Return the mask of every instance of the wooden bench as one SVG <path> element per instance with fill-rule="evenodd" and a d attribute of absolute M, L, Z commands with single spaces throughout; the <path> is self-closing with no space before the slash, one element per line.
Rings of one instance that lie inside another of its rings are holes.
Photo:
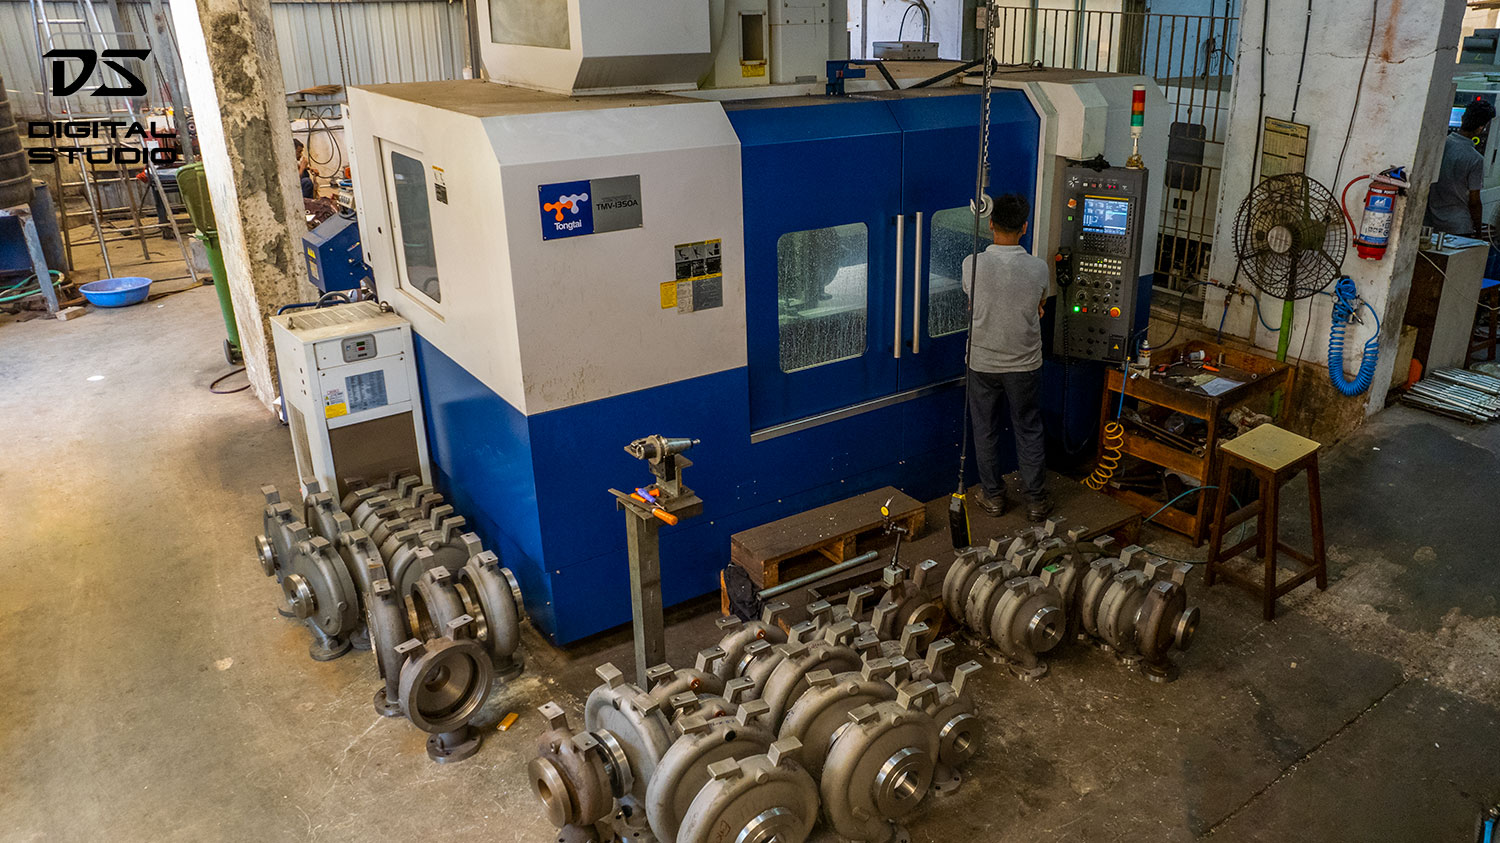
<path fill-rule="evenodd" d="M 766 588 L 850 559 L 862 552 L 860 547 L 882 538 L 884 522 L 879 508 L 889 500 L 892 520 L 907 529 L 911 539 L 919 535 L 927 520 L 923 503 L 891 487 L 886 487 L 856 497 L 834 503 L 734 534 L 731 538 L 731 558 L 734 564 L 744 569 L 759 588 Z"/>

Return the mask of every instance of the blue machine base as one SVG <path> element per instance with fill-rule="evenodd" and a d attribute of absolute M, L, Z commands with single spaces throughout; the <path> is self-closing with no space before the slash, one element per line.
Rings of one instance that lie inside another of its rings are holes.
<path fill-rule="evenodd" d="M 683 479 L 705 501 L 703 515 L 661 530 L 663 600 L 669 606 L 717 590 L 719 572 L 729 561 L 729 537 L 734 533 L 890 484 L 923 501 L 951 492 L 955 480 L 962 393 L 957 383 L 922 397 L 752 445 L 747 419 L 727 419 L 722 407 L 743 405 L 748 386 L 745 368 L 526 417 L 419 335 L 415 346 L 436 484 L 518 577 L 533 623 L 556 643 L 565 644 L 630 621 L 625 522 L 606 489 L 631 487 L 651 479 L 644 465 L 623 452 L 626 443 L 652 433 L 702 438 Z M 1064 403 L 1062 365 L 1049 361 L 1044 372 L 1044 412 L 1051 430 L 1061 430 L 1063 406 L 1073 421 L 1067 429 L 1075 448 L 1087 442 L 1098 419 L 1101 366 L 1073 366 Z M 1005 471 L 1014 468 L 1014 456 L 1007 453 Z"/>

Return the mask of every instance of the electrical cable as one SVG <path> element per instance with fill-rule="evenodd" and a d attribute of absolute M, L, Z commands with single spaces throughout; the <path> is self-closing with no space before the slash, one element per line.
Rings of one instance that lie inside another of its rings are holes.
<path fill-rule="evenodd" d="M 908 17 L 912 11 L 917 9 L 920 7 L 913 2 L 908 8 L 903 15 L 898 32 L 897 42 L 903 40 L 904 36 L 904 30 Z"/>
<path fill-rule="evenodd" d="M 1347 275 L 1338 280 L 1335 287 L 1335 301 L 1331 320 L 1327 359 L 1329 375 L 1333 386 L 1346 396 L 1352 397 L 1362 394 L 1369 389 L 1374 379 L 1379 357 L 1380 320 L 1373 307 L 1367 302 L 1359 302 L 1370 311 L 1375 320 L 1375 331 L 1365 344 L 1357 376 L 1351 382 L 1344 373 L 1343 351 L 1345 326 L 1355 318 L 1359 300 L 1355 284 Z"/>
<path fill-rule="evenodd" d="M 23 299 L 42 294 L 42 286 L 37 282 L 37 276 L 33 274 L 16 283 L 0 288 L 0 292 L 6 295 L 0 295 L 0 303 L 6 303 Z M 56 276 L 50 279 L 55 290 L 63 287 L 62 277 L 63 273 L 56 270 L 49 270 L 50 276 Z M 12 293 L 13 290 L 20 290 L 28 284 L 34 284 L 35 289 Z"/>
<path fill-rule="evenodd" d="M 244 367 L 239 367 L 220 376 L 210 383 L 209 390 L 212 394 L 224 395 L 233 394 L 247 390 L 251 385 L 247 382 L 244 386 L 229 390 L 220 390 L 215 388 L 218 384 L 232 376 L 246 371 Z"/>
<path fill-rule="evenodd" d="M 1344 162 L 1350 143 L 1353 128 L 1358 112 L 1358 108 L 1369 59 L 1372 50 L 1379 13 L 1379 0 L 1372 0 L 1372 15 L 1366 51 L 1363 58 L 1361 69 L 1354 94 L 1354 99 L 1345 139 L 1338 161 L 1332 183 L 1336 184 L 1341 176 Z"/>
<path fill-rule="evenodd" d="M 1143 519 L 1142 523 L 1146 523 L 1151 521 L 1157 516 L 1181 499 L 1195 493 L 1218 488 L 1216 485 L 1199 486 L 1186 490 L 1170 500 L 1149 516 Z"/>
<path fill-rule="evenodd" d="M 1307 11 L 1304 29 L 1304 35 L 1296 85 L 1291 113 L 1290 121 L 1295 123 L 1301 88 L 1303 80 L 1309 43 L 1313 6 L 1312 0 L 1308 0 Z"/>

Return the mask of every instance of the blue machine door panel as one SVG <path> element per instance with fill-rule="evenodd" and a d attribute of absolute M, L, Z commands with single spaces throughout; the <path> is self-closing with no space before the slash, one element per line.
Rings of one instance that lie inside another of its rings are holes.
<path fill-rule="evenodd" d="M 907 217 L 906 274 L 902 357 L 899 364 L 898 388 L 904 391 L 959 377 L 963 372 L 968 326 L 968 301 L 961 288 L 961 268 L 974 250 L 974 218 L 970 208 L 975 189 L 979 138 L 980 96 L 976 93 L 935 92 L 928 96 L 904 96 L 887 102 L 903 129 L 902 206 Z M 997 89 L 991 106 L 990 194 L 1021 193 L 1034 203 L 1039 122 L 1023 92 Z M 979 247 L 992 242 L 987 220 L 981 223 Z M 1022 245 L 1032 245 L 1028 234 Z"/>
<path fill-rule="evenodd" d="M 746 281 L 751 429 L 758 430 L 895 393 L 898 381 L 894 331 L 896 230 L 901 198 L 901 133 L 883 103 L 840 101 L 799 107 L 728 106 L 730 119 L 741 139 L 746 237 Z"/>

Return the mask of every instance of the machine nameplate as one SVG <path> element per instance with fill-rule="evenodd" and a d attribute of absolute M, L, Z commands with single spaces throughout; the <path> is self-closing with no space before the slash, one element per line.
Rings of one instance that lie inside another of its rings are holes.
<path fill-rule="evenodd" d="M 633 175 L 544 185 L 538 187 L 543 239 L 548 240 L 639 228 L 643 225 L 640 175 Z"/>
<path fill-rule="evenodd" d="M 388 402 L 385 374 L 384 370 L 375 370 L 366 373 L 348 376 L 344 378 L 348 401 L 348 412 L 355 413 L 386 406 Z"/>

